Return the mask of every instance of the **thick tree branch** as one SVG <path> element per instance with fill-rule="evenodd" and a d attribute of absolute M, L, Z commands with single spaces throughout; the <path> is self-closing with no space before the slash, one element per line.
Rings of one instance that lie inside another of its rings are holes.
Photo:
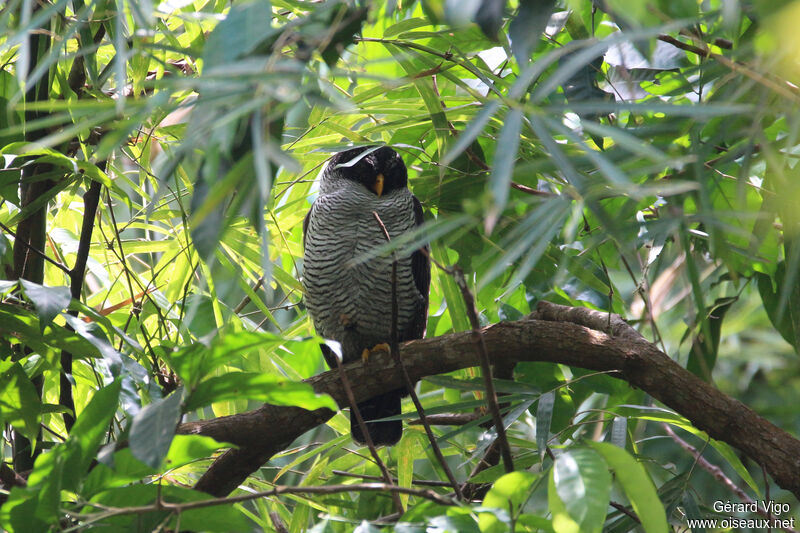
<path fill-rule="evenodd" d="M 528 361 L 545 361 L 600 371 L 617 371 L 620 378 L 641 389 L 687 418 L 697 427 L 717 439 L 729 443 L 766 468 L 778 485 L 800 497 L 800 442 L 756 413 L 744 404 L 726 395 L 687 371 L 621 321 L 606 314 L 542 303 L 538 312 L 522 320 L 496 324 L 482 329 L 488 353 L 493 363 Z M 311 412 L 298 408 L 267 405 L 251 412 L 209 420 L 182 424 L 178 433 L 205 435 L 241 446 L 220 456 L 195 487 L 218 496 L 229 493 L 275 453 L 285 448 L 298 436 L 329 419 L 333 414 L 330 410 L 322 409 Z M 401 356 L 412 380 L 478 365 L 471 331 L 409 342 L 401 346 Z M 367 365 L 357 362 L 345 366 L 358 402 L 388 389 L 401 387 L 405 381 L 387 355 L 379 354 Z M 330 394 L 339 405 L 346 406 L 347 402 L 336 372 L 326 372 L 307 380 L 317 392 Z M 615 336 L 604 333 L 609 325 Z"/>

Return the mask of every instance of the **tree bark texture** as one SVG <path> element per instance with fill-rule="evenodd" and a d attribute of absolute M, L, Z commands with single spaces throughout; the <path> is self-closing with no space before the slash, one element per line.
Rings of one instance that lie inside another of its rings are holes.
<path fill-rule="evenodd" d="M 564 364 L 596 371 L 614 371 L 614 375 L 641 389 L 691 421 L 694 426 L 737 448 L 766 469 L 779 486 L 800 497 L 800 442 L 737 400 L 726 395 L 677 364 L 618 317 L 580 308 L 570 308 L 542 302 L 536 312 L 521 320 L 500 323 L 483 328 L 482 332 L 492 364 L 506 364 L 524 361 L 540 361 Z M 182 424 L 178 433 L 204 435 L 240 446 L 221 455 L 194 487 L 217 496 L 227 495 L 273 455 L 289 446 L 294 439 L 330 418 L 334 413 L 324 408 L 311 412 L 295 407 L 266 405 L 252 412 Z M 403 343 L 400 354 L 412 380 L 478 365 L 471 331 Z M 388 355 L 375 355 L 366 365 L 360 362 L 344 365 L 358 402 L 388 389 L 401 387 L 404 379 Z M 325 372 L 307 380 L 317 392 L 330 394 L 339 406 L 345 406 L 347 401 L 336 372 Z"/>

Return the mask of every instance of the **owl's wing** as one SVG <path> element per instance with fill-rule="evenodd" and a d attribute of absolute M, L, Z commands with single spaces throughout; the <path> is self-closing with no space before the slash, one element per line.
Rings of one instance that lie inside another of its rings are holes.
<path fill-rule="evenodd" d="M 431 270 L 428 245 L 423 248 L 415 251 L 411 254 L 411 261 L 412 273 L 415 285 L 424 300 L 424 305 L 422 305 L 404 333 L 402 340 L 418 339 L 424 337 L 427 324 L 428 305 L 431 276 Z M 413 206 L 416 226 L 421 226 L 424 222 L 423 212 L 421 204 L 417 198 L 412 195 L 413 201 Z"/>

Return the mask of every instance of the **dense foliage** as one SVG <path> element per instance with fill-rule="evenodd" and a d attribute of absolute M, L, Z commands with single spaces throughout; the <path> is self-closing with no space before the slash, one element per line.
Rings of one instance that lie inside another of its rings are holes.
<path fill-rule="evenodd" d="M 800 513 L 796 498 L 762 475 L 758 457 L 743 456 L 622 380 L 565 365 L 525 362 L 497 381 L 516 470 L 507 474 L 499 462 L 473 476 L 474 499 L 450 506 L 425 498 L 424 490 L 453 494 L 421 426 L 407 424 L 401 444 L 379 451 L 399 486 L 439 482 L 399 496 L 403 515 L 386 491 L 295 493 L 192 506 L 209 495 L 190 489 L 226 444 L 199 435 L 175 435 L 178 421 L 213 418 L 270 404 L 336 408 L 299 381 L 326 370 L 302 300 L 302 221 L 315 195 L 314 179 L 330 154 L 347 146 L 384 143 L 401 152 L 428 222 L 406 247 L 429 239 L 434 260 L 463 269 L 483 324 L 521 318 L 541 300 L 619 313 L 673 359 L 794 435 L 800 433 L 796 392 L 800 384 L 800 183 L 796 169 L 800 129 L 799 2 L 756 0 L 518 0 L 423 1 L 11 0 L 0 7 L 0 416 L 4 429 L 0 526 L 12 531 L 79 530 L 102 526 L 138 531 L 367 530 L 391 523 L 408 531 L 590 531 L 665 530 L 699 517 L 760 517 L 743 509 L 722 513 L 714 503 L 744 498 L 790 504 L 782 519 Z M 379 468 L 350 438 L 347 412 L 341 412 L 266 462 L 232 497 L 284 486 L 316 488 L 379 479 Z M 457 481 L 465 483 L 494 438 L 478 369 L 425 378 L 417 388 L 427 412 L 474 414 L 465 425 L 433 427 Z M 427 336 L 471 329 L 467 306 L 451 273 L 434 267 Z M 410 399 L 404 406 L 406 420 L 418 418 Z"/>

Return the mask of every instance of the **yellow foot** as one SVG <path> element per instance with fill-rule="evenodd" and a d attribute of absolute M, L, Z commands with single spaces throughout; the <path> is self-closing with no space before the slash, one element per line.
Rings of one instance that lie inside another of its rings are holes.
<path fill-rule="evenodd" d="M 368 362 L 369 358 L 373 353 L 382 352 L 390 353 L 391 350 L 389 344 L 385 343 L 381 343 L 376 345 L 370 349 L 364 349 L 362 353 L 362 360 L 365 364 Z"/>

